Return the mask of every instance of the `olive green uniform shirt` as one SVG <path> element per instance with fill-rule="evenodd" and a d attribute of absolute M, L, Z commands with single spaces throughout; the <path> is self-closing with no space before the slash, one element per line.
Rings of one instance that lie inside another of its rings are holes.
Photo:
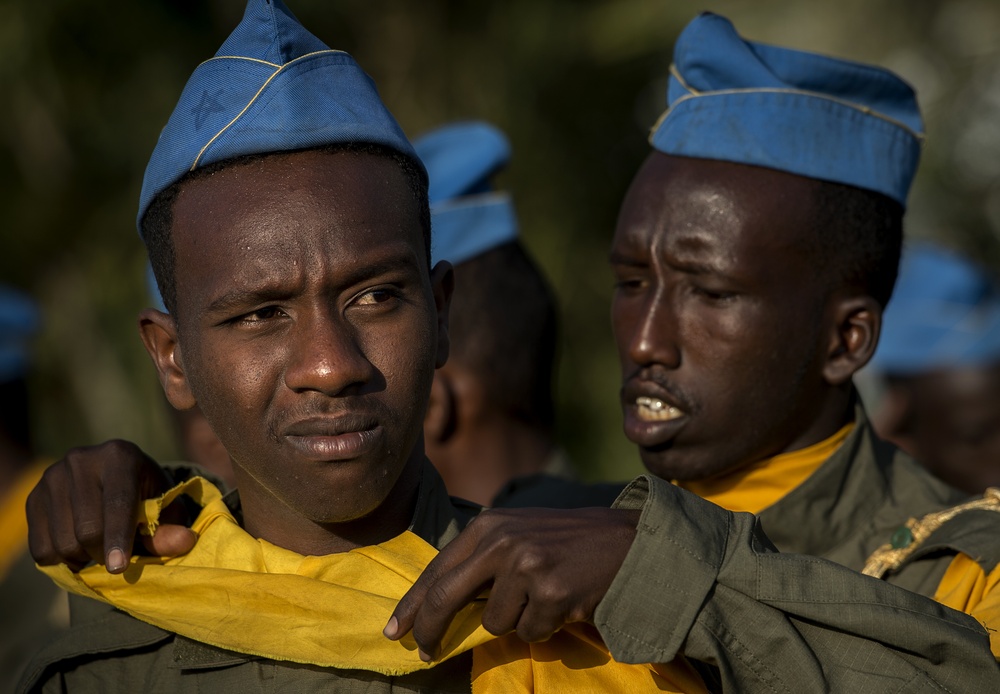
<path fill-rule="evenodd" d="M 214 694 L 251 694 L 255 692 L 325 692 L 377 694 L 393 692 L 469 692 L 471 688 L 471 653 L 467 653 L 431 669 L 404 676 L 392 677 L 365 671 L 338 670 L 248 656 L 205 645 L 142 622 L 97 601 L 71 597 L 71 630 L 38 654 L 25 672 L 18 691 L 29 692 L 112 693 L 173 694 L 179 692 L 210 692 Z M 445 546 L 480 509 L 448 496 L 441 480 L 431 465 L 426 462 L 410 530 L 437 548 Z M 235 493 L 225 497 L 237 518 L 241 518 Z"/>
<path fill-rule="evenodd" d="M 62 630 L 69 626 L 69 610 L 67 602 L 67 594 L 38 570 L 26 547 L 24 551 L 14 562 L 0 584 L 0 624 L 4 628 L 0 632 L 0 694 L 13 691 L 23 668 L 37 651 L 53 639 Z"/>
<path fill-rule="evenodd" d="M 1000 513 L 983 511 L 961 514 L 933 534 L 922 549 L 885 582 L 858 574 L 868 556 L 908 519 L 953 505 L 964 499 L 894 447 L 876 438 L 862 409 L 858 407 L 855 428 L 840 449 L 805 482 L 759 515 L 730 512 L 656 477 L 643 476 L 629 484 L 615 506 L 643 510 L 637 535 L 625 562 L 595 614 L 595 621 L 612 654 L 622 662 L 667 662 L 680 654 L 709 665 L 702 671 L 707 683 L 728 691 L 809 692 L 1000 692 L 1000 673 L 983 626 L 971 618 L 929 599 L 956 552 L 971 552 L 989 572 L 1000 555 Z"/>

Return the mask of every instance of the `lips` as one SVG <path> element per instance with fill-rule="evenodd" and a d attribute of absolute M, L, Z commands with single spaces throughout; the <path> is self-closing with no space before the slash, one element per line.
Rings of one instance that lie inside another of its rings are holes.
<path fill-rule="evenodd" d="M 682 417 L 685 413 L 677 407 L 666 403 L 663 399 L 647 396 L 640 396 L 635 399 L 636 413 L 637 417 L 644 421 L 668 421 Z"/>
<path fill-rule="evenodd" d="M 375 418 L 360 415 L 350 414 L 339 416 L 319 416 L 297 421 L 287 426 L 280 435 L 280 439 L 287 443 L 306 459 L 321 462 L 343 462 L 364 456 L 380 448 L 386 432 Z"/>
<path fill-rule="evenodd" d="M 656 448 L 669 445 L 690 420 L 691 408 L 680 398 L 657 382 L 640 379 L 630 379 L 621 390 L 625 434 L 632 442 L 644 448 Z"/>

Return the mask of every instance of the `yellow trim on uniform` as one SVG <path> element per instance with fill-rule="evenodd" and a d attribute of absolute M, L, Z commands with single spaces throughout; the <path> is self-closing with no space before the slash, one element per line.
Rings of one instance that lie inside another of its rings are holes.
<path fill-rule="evenodd" d="M 717 479 L 676 482 L 679 486 L 730 511 L 759 513 L 780 500 L 814 473 L 843 443 L 854 427 L 853 422 L 844 426 L 832 436 L 811 446 L 770 458 Z"/>

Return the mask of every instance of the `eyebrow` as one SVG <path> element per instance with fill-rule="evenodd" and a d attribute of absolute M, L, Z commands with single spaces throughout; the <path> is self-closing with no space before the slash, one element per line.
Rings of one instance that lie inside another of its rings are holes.
<path fill-rule="evenodd" d="M 290 292 L 285 288 L 272 283 L 270 287 L 266 285 L 249 289 L 235 288 L 223 294 L 212 301 L 206 306 L 204 313 L 211 315 L 225 314 L 249 306 L 284 300 L 290 296 Z M 419 261 L 407 248 L 392 248 L 381 258 L 339 278 L 337 283 L 341 286 L 346 287 L 401 270 L 419 270 Z"/>
<path fill-rule="evenodd" d="M 207 314 L 216 314 L 227 313 L 247 306 L 276 301 L 287 298 L 288 293 L 274 286 L 249 289 L 234 289 L 216 298 L 203 310 Z"/>
<path fill-rule="evenodd" d="M 346 273 L 338 282 L 343 286 L 349 286 L 401 270 L 414 270 L 419 272 L 421 259 L 411 252 L 412 248 L 408 246 L 390 248 L 385 256 L 361 267 L 350 273 Z"/>
<path fill-rule="evenodd" d="M 713 274 L 720 275 L 727 275 L 719 268 L 705 263 L 686 261 L 667 262 L 672 269 L 688 274 L 697 275 Z"/>
<path fill-rule="evenodd" d="M 649 262 L 640 258 L 612 250 L 609 254 L 608 262 L 613 265 L 621 265 L 635 267 L 643 267 L 648 266 Z"/>
<path fill-rule="evenodd" d="M 668 261 L 667 264 L 671 269 L 688 274 L 700 275 L 707 274 L 713 274 L 726 275 L 721 269 L 705 263 L 681 260 L 683 261 Z M 609 260 L 610 264 L 632 267 L 646 267 L 650 264 L 647 260 L 613 251 L 609 255 Z"/>

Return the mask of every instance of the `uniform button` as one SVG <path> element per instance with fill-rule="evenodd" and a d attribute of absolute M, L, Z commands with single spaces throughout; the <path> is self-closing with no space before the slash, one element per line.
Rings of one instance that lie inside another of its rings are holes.
<path fill-rule="evenodd" d="M 894 531 L 890 541 L 892 549 L 902 549 L 910 545 L 913 540 L 913 534 L 910 528 L 903 526 Z"/>

